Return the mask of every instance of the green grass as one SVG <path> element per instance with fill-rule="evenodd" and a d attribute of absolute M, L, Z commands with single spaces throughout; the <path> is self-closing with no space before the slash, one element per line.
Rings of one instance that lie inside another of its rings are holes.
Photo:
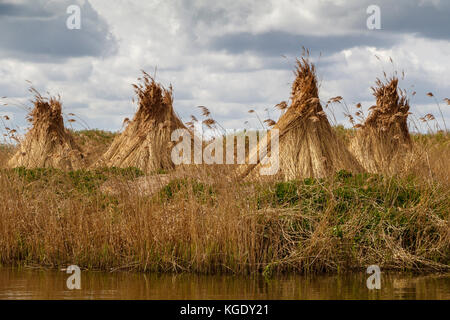
<path fill-rule="evenodd" d="M 336 202 L 335 209 L 339 212 L 345 211 L 357 203 L 366 203 L 366 206 L 371 205 L 375 205 L 404 208 L 416 205 L 421 199 L 421 194 L 414 183 L 413 179 L 383 178 L 382 176 L 374 174 L 353 174 L 343 171 L 339 171 L 336 175 L 334 180 L 328 181 L 317 179 L 304 179 L 302 182 L 297 180 L 284 182 L 279 182 L 261 187 L 258 194 L 258 201 L 261 207 L 265 204 L 274 207 L 287 207 L 298 206 L 321 211 L 331 201 Z"/>
<path fill-rule="evenodd" d="M 179 197 L 186 199 L 191 195 L 192 195 L 198 200 L 202 202 L 213 200 L 215 198 L 216 194 L 212 186 L 206 184 L 198 181 L 194 179 L 183 178 L 179 179 L 174 179 L 164 186 L 159 192 L 160 199 L 163 201 L 170 201 Z"/>

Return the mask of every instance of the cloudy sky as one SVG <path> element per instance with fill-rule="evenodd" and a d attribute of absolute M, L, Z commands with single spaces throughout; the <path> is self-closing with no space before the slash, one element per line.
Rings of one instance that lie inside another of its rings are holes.
<path fill-rule="evenodd" d="M 249 114 L 247 110 L 256 109 L 261 119 L 279 117 L 274 105 L 289 98 L 295 60 L 301 53 L 302 46 L 309 48 L 316 64 L 320 81 L 320 98 L 325 101 L 334 96 L 343 96 L 350 109 L 360 102 L 366 109 L 374 104 L 370 88 L 378 77 L 397 71 L 406 75 L 399 85 L 410 93 L 417 92 L 411 99 L 412 110 L 418 118 L 429 112 L 440 118 L 436 101 L 425 94 L 431 91 L 436 97 L 447 121 L 450 125 L 450 108 L 441 100 L 450 96 L 450 0 L 401 0 L 397 1 L 289 0 L 208 1 L 192 0 L 124 0 L 113 3 L 108 0 L 0 0 L 0 96 L 7 96 L 8 106 L 1 106 L 0 115 L 7 115 L 11 118 L 9 126 L 25 130 L 25 111 L 17 105 L 30 104 L 27 79 L 42 93 L 61 94 L 65 114 L 74 113 L 82 119 L 73 124 L 76 129 L 85 127 L 119 131 L 124 117 L 132 117 L 137 107 L 132 102 L 133 93 L 132 86 L 142 69 L 153 75 L 164 85 L 172 84 L 174 89 L 174 107 L 183 120 L 188 121 L 191 114 L 199 115 L 198 105 L 207 106 L 215 119 L 227 128 L 259 127 L 255 113 Z M 74 4 L 81 8 L 81 30 L 71 30 L 66 27 L 67 7 Z M 372 4 L 380 7 L 381 30 L 367 29 L 367 9 Z M 339 123 L 346 124 L 341 107 L 335 106 L 334 113 Z"/>

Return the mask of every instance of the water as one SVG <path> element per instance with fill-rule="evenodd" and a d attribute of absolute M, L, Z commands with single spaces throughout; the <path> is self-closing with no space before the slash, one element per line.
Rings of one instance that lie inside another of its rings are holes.
<path fill-rule="evenodd" d="M 81 290 L 69 290 L 66 286 L 66 281 L 69 275 L 62 271 L 48 270 L 0 268 L 0 299 L 445 299 L 450 300 L 450 274 L 420 276 L 407 274 L 381 273 L 381 290 L 368 290 L 366 286 L 367 274 L 359 273 L 340 275 L 325 275 L 313 277 L 295 276 L 279 276 L 266 281 L 263 277 L 220 276 L 205 276 L 186 274 L 166 275 L 120 272 L 113 273 L 85 271 L 81 271 Z"/>

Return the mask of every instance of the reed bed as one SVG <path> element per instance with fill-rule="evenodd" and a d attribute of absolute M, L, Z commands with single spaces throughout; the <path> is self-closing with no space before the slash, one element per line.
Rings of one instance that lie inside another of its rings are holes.
<path fill-rule="evenodd" d="M 450 137 L 447 130 L 426 134 L 409 134 L 407 127 L 409 102 L 397 87 L 397 78 L 385 83 L 378 81 L 374 94 L 378 102 L 367 119 L 353 129 L 331 126 L 320 102 L 314 65 L 305 58 L 298 60 L 289 105 L 284 101 L 278 106 L 285 111 L 278 121 L 269 121 L 270 125 L 280 130 L 280 175 L 263 177 L 249 174 L 259 165 L 174 165 L 170 156 L 172 130 L 193 128 L 194 122 L 183 124 L 172 108 L 172 90 L 164 88 L 146 73 L 134 87 L 138 100 L 138 111 L 122 133 L 116 134 L 95 130 L 72 132 L 64 128 L 59 98 L 44 98 L 35 91 L 34 109 L 30 113 L 33 126 L 19 146 L 0 146 L 0 264 L 59 267 L 75 264 L 83 268 L 103 270 L 135 270 L 148 272 L 261 273 L 267 276 L 280 272 L 336 272 L 363 269 L 374 263 L 386 269 L 450 272 Z M 201 123 L 212 129 L 218 126 L 205 106 L 200 106 L 206 119 Z M 329 102 L 340 102 L 343 97 L 334 97 Z M 430 114 L 424 121 L 435 119 Z"/>
<path fill-rule="evenodd" d="M 352 174 L 346 171 L 339 171 L 325 179 L 309 179 L 281 182 L 272 177 L 264 180 L 244 181 L 223 179 L 224 173 L 211 166 L 204 166 L 182 175 L 190 178 L 174 177 L 161 185 L 157 192 L 151 195 L 140 194 L 127 187 L 127 181 L 132 181 L 139 177 L 151 181 L 157 177 L 157 173 L 146 175 L 138 169 L 122 169 L 114 168 L 71 171 L 67 172 L 54 169 L 2 169 L 0 176 L 0 260 L 2 264 L 17 264 L 31 266 L 59 267 L 76 264 L 83 268 L 105 270 L 127 270 L 164 272 L 232 273 L 240 274 L 259 273 L 269 276 L 278 272 L 335 272 L 362 269 L 371 264 L 377 264 L 384 269 L 423 271 L 448 271 L 450 263 L 450 200 L 448 175 L 450 150 L 449 137 L 443 134 L 429 135 L 413 135 L 411 140 L 419 162 L 410 170 L 389 178 L 375 174 Z M 117 184 L 119 192 L 113 195 L 101 192 L 101 185 L 106 181 Z M 207 181 L 199 172 L 208 177 Z"/>

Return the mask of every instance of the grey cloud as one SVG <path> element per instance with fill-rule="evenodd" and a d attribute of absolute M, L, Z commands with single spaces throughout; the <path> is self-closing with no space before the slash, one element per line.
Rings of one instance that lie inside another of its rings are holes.
<path fill-rule="evenodd" d="M 409 1 L 402 1 L 394 6 L 393 7 L 380 5 L 381 13 L 382 28 L 385 30 L 392 30 L 404 33 L 416 33 L 426 37 L 438 39 L 450 39 L 450 21 L 449 17 L 450 13 L 450 2 L 446 1 L 442 1 L 435 5 L 431 4 L 431 3 L 420 6 L 416 3 Z"/>
<path fill-rule="evenodd" d="M 24 4 L 3 3 L 0 7 L 0 54 L 7 57 L 16 57 L 27 60 L 38 61 L 48 61 L 55 62 L 69 57 L 92 56 L 107 56 L 116 52 L 117 44 L 106 23 L 86 0 L 81 6 L 81 30 L 69 30 L 66 26 L 66 20 L 69 16 L 66 12 L 66 8 L 74 2 L 67 0 L 56 3 L 43 0 Z"/>
<path fill-rule="evenodd" d="M 304 46 L 316 52 L 321 51 L 327 55 L 341 50 L 359 46 L 374 46 L 378 48 L 389 48 L 401 41 L 405 34 L 416 34 L 427 38 L 442 39 L 450 39 L 450 1 L 428 2 L 419 0 L 381 1 L 366 0 L 347 4 L 322 3 L 312 9 L 311 14 L 316 17 L 314 24 L 308 23 L 309 28 L 324 21 L 328 22 L 332 21 L 338 30 L 342 27 L 347 31 L 341 35 L 325 35 L 319 36 L 305 33 L 301 30 L 283 31 L 275 27 L 266 32 L 255 34 L 245 32 L 229 34 L 211 39 L 210 44 L 211 48 L 217 50 L 225 50 L 231 53 L 239 53 L 248 51 L 263 55 L 274 55 L 298 53 L 300 47 Z M 381 12 L 381 20 L 382 30 L 367 30 L 366 21 L 369 16 L 366 12 L 367 7 L 374 4 L 379 5 Z M 227 15 L 218 20 L 206 20 L 200 8 L 196 17 L 200 17 L 198 21 L 210 24 L 218 21 L 223 25 L 228 24 Z M 301 6 L 300 2 L 292 2 L 296 6 Z M 273 9 L 269 6 L 265 6 L 265 11 Z M 245 15 L 241 18 L 245 20 Z"/>
<path fill-rule="evenodd" d="M 449 18 L 450 12 L 450 1 L 444 1 L 400 0 L 394 2 L 387 0 L 379 1 L 367 0 L 360 3 L 360 8 L 353 7 L 354 12 L 351 15 L 357 18 L 352 21 L 351 26 L 355 28 L 366 28 L 366 20 L 368 16 L 365 12 L 366 8 L 370 5 L 378 5 L 380 9 L 381 23 L 382 31 L 386 32 L 402 34 L 417 34 L 424 37 L 438 39 L 450 39 L 450 22 Z M 362 8 L 364 10 L 364 14 L 358 11 Z"/>
<path fill-rule="evenodd" d="M 34 17 L 34 18 L 38 17 L 42 18 L 47 17 L 51 17 L 52 13 L 40 6 L 34 6 L 19 4 L 11 2 L 6 2 L 4 3 L 0 3 L 0 16 L 28 17 Z"/>
<path fill-rule="evenodd" d="M 328 55 L 341 50 L 357 46 L 374 46 L 378 48 L 387 48 L 393 45 L 398 39 L 394 36 L 375 32 L 357 35 L 333 36 L 323 36 L 299 35 L 278 31 L 273 31 L 255 35 L 248 33 L 244 33 L 230 34 L 215 38 L 211 42 L 211 47 L 216 50 L 225 50 L 230 53 L 240 53 L 249 51 L 261 55 L 271 56 L 289 54 L 298 54 L 303 46 L 314 52 L 322 52 Z"/>
<path fill-rule="evenodd" d="M 230 1 L 215 2 L 209 1 L 201 2 L 193 0 L 185 0 L 179 2 L 177 5 L 181 14 L 180 14 L 179 18 L 193 30 L 200 25 L 204 25 L 210 28 L 217 27 L 233 23 L 240 20 L 244 20 L 253 12 L 263 12 L 272 10 L 273 7 L 271 1 L 240 1 L 242 2 Z"/>
<path fill-rule="evenodd" d="M 325 19 L 331 19 L 341 22 L 356 31 L 366 29 L 366 22 L 369 15 L 365 12 L 369 5 L 378 5 L 380 8 L 381 26 L 382 28 L 381 32 L 397 34 L 417 34 L 424 37 L 438 39 L 450 39 L 450 1 L 444 1 L 404 0 L 398 0 L 394 2 L 390 0 L 367 0 L 349 4 L 340 5 L 330 4 L 323 4 L 320 11 L 314 12 L 319 21 Z"/>

